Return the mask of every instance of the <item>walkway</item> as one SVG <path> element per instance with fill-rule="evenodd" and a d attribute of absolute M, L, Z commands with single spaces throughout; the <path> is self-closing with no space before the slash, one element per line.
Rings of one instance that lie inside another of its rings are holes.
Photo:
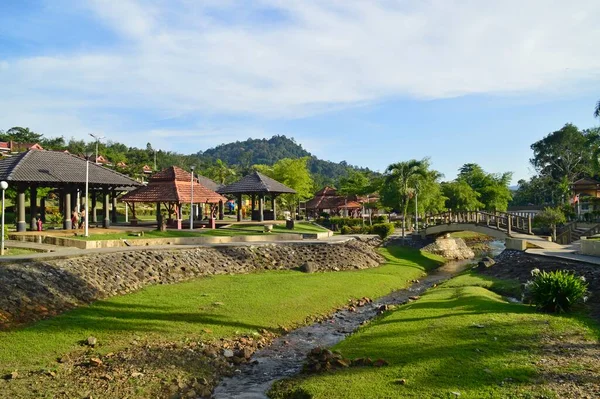
<path fill-rule="evenodd" d="M 313 244 L 334 244 L 346 242 L 355 236 L 349 235 L 342 236 L 338 235 L 322 239 L 285 240 L 279 241 L 232 242 L 228 243 L 195 244 L 187 245 L 178 244 L 166 245 L 140 246 L 104 248 L 84 249 L 80 249 L 69 247 L 50 246 L 57 250 L 52 252 L 7 256 L 0 257 L 0 263 L 42 261 L 61 259 L 67 259 L 72 257 L 87 256 L 97 254 L 104 254 L 135 251 L 160 250 L 177 250 L 204 247 L 226 247 L 257 246 L 277 244 L 294 244 L 298 245 Z M 26 245 L 22 248 L 31 248 L 32 243 L 22 243 Z M 46 244 L 34 244 L 37 245 L 42 245 L 46 246 Z"/>

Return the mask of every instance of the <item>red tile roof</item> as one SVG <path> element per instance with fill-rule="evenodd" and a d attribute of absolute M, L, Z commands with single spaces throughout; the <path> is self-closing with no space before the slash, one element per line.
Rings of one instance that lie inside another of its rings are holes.
<path fill-rule="evenodd" d="M 191 181 L 192 177 L 190 173 L 178 167 L 172 166 L 157 173 L 151 177 L 148 185 L 139 188 L 124 195 L 121 199 L 125 202 L 160 202 L 189 203 L 191 200 Z M 217 203 L 220 201 L 227 202 L 226 198 L 198 183 L 196 178 L 193 186 L 193 203 Z"/>

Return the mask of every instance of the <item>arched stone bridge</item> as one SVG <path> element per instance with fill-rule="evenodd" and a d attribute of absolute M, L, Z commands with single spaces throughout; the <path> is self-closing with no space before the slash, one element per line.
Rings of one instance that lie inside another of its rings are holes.
<path fill-rule="evenodd" d="M 472 231 L 486 234 L 495 238 L 503 239 L 511 236 L 513 232 L 532 235 L 532 221 L 531 216 L 523 216 L 502 212 L 468 211 L 453 212 L 451 211 L 426 217 L 426 227 L 420 230 L 421 236 L 423 237 L 458 231 Z"/>

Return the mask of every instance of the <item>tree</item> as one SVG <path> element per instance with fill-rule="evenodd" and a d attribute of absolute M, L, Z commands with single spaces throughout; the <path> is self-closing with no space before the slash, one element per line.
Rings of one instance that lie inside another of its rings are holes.
<path fill-rule="evenodd" d="M 508 207 L 508 203 L 512 200 L 512 195 L 509 186 L 512 176 L 512 172 L 506 172 L 501 174 L 487 173 L 478 164 L 470 163 L 462 166 L 459 170 L 457 181 L 465 181 L 473 190 L 479 194 L 478 200 L 483 204 L 481 207 L 489 211 L 506 211 Z"/>
<path fill-rule="evenodd" d="M 4 141 L 11 141 L 23 143 L 36 143 L 41 141 L 43 136 L 42 134 L 35 133 L 28 128 L 18 127 L 19 126 L 8 129 L 0 138 Z"/>
<path fill-rule="evenodd" d="M 227 164 L 220 159 L 217 159 L 213 165 L 208 168 L 207 172 L 208 176 L 223 186 L 229 179 L 229 178 L 235 176 L 236 173 L 234 169 L 230 168 Z"/>
<path fill-rule="evenodd" d="M 600 100 L 599 100 L 596 105 L 594 111 L 594 117 L 599 118 L 600 118 Z"/>
<path fill-rule="evenodd" d="M 455 211 L 467 211 L 480 209 L 484 207 L 484 204 L 480 200 L 481 194 L 476 191 L 464 180 L 459 180 L 452 182 L 442 183 L 441 187 L 443 195 L 447 197 L 446 204 L 446 208 Z"/>
<path fill-rule="evenodd" d="M 531 148 L 534 152 L 534 156 L 530 161 L 541 176 L 548 176 L 557 184 L 566 179 L 566 188 L 567 192 L 563 192 L 561 200 L 564 202 L 568 196 L 568 188 L 575 180 L 584 175 L 588 175 L 593 173 L 592 160 L 594 149 L 589 140 L 594 141 L 596 137 L 589 132 L 583 133 L 575 126 L 571 124 L 566 124 L 563 128 L 548 135 L 542 139 L 532 144 Z"/>
<path fill-rule="evenodd" d="M 369 178 L 366 172 L 361 172 L 353 170 L 350 170 L 347 177 L 341 178 L 338 187 L 337 192 L 342 195 L 355 195 L 357 196 L 369 194 L 373 192 L 372 186 L 372 182 Z"/>
<path fill-rule="evenodd" d="M 397 207 L 401 210 L 403 215 L 402 226 L 402 235 L 405 236 L 406 226 L 406 220 L 409 201 L 411 195 L 413 195 L 419 178 L 426 178 L 429 164 L 428 159 L 418 160 L 412 160 L 405 162 L 400 162 L 389 165 L 386 171 L 385 185 L 393 186 L 394 191 L 396 191 L 396 195 L 390 195 L 389 189 L 380 194 L 388 196 L 385 202 L 390 203 L 390 200 L 397 201 Z"/>
<path fill-rule="evenodd" d="M 534 219 L 534 222 L 539 225 L 548 227 L 552 229 L 552 233 L 553 241 L 556 241 L 556 229 L 557 225 L 561 224 L 566 222 L 566 218 L 564 214 L 560 208 L 546 207 L 543 211 L 536 215 Z"/>
<path fill-rule="evenodd" d="M 304 157 L 296 159 L 285 158 L 276 162 L 272 167 L 267 165 L 254 165 L 253 168 L 258 171 L 295 190 L 297 194 L 284 194 L 277 197 L 277 201 L 281 208 L 294 212 L 298 199 L 303 200 L 310 198 L 312 195 L 313 183 L 312 178 L 308 169 L 307 164 L 309 157 Z"/>

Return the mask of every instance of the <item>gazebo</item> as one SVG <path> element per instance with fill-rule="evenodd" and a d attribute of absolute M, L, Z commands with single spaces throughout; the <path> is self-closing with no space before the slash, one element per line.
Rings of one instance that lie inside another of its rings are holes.
<path fill-rule="evenodd" d="M 314 217 L 318 217 L 321 212 L 327 212 L 335 214 L 341 213 L 340 211 L 345 210 L 348 215 L 356 216 L 359 213 L 362 206 L 359 202 L 351 198 L 344 196 L 338 194 L 336 189 L 328 186 L 326 186 L 314 195 L 316 196 L 306 203 L 306 210 L 311 213 Z"/>
<path fill-rule="evenodd" d="M 214 191 L 209 189 L 200 183 L 198 177 L 194 176 L 193 189 L 193 200 L 192 197 L 192 174 L 176 166 L 171 166 L 155 174 L 149 179 L 149 183 L 145 186 L 140 187 L 124 195 L 121 200 L 126 203 L 131 207 L 134 219 L 136 218 L 135 213 L 135 203 L 156 203 L 157 215 L 157 222 L 161 211 L 161 205 L 163 203 L 168 213 L 168 218 L 170 223 L 181 229 L 182 219 L 182 205 L 191 203 L 204 205 L 207 204 L 211 206 L 211 218 L 216 211 L 216 206 L 221 212 L 223 204 L 227 199 Z M 210 180 L 202 176 L 203 181 Z M 174 220 L 171 215 L 176 215 Z"/>
<path fill-rule="evenodd" d="M 17 155 L 0 159 L 0 179 L 5 181 L 17 190 L 16 211 L 17 221 L 16 226 L 18 232 L 26 231 L 27 224 L 25 212 L 25 190 L 30 189 L 30 214 L 31 228 L 35 229 L 35 219 L 38 213 L 37 188 L 49 187 L 56 189 L 59 196 L 59 209 L 63 216 L 63 228 L 72 229 L 71 210 L 78 208 L 77 195 L 79 191 L 81 199 L 85 199 L 86 165 L 86 160 L 65 152 L 32 149 Z M 108 227 L 117 221 L 116 206 L 117 193 L 139 186 L 140 183 L 124 175 L 107 168 L 89 162 L 89 175 L 88 180 L 91 193 L 91 222 L 96 222 L 96 197 L 98 193 L 102 193 L 104 206 L 104 217 L 103 226 Z M 45 221 L 45 198 L 41 198 L 39 210 L 40 217 Z M 112 215 L 109 210 L 112 197 Z"/>
<path fill-rule="evenodd" d="M 241 206 L 243 194 L 251 196 L 251 207 L 252 211 L 251 218 L 256 221 L 272 220 L 276 220 L 276 213 L 275 200 L 278 195 L 283 194 L 296 194 L 296 191 L 271 178 L 264 175 L 258 172 L 255 172 L 244 177 L 239 181 L 223 187 L 217 191 L 221 194 L 230 194 L 236 196 L 238 205 L 237 210 L 237 220 L 241 222 L 242 218 Z M 265 196 L 269 196 L 271 200 L 271 212 L 265 212 L 264 203 Z M 256 199 L 258 199 L 258 210 L 256 210 Z"/>

